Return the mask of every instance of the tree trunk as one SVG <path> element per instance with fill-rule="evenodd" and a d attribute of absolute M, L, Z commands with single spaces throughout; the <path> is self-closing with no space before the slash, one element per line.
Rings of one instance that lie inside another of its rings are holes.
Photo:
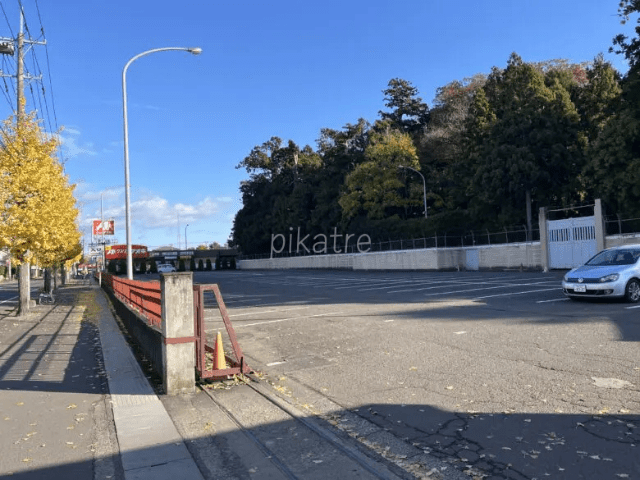
<path fill-rule="evenodd" d="M 51 293 L 52 291 L 51 267 L 47 267 L 44 271 L 44 291 L 47 293 Z"/>
<path fill-rule="evenodd" d="M 68 273 L 66 268 L 65 267 L 63 263 L 60 268 L 61 272 L 61 284 L 62 286 L 66 285 L 67 281 L 67 277 Z"/>
<path fill-rule="evenodd" d="M 29 262 L 23 262 L 19 267 L 19 297 L 18 316 L 26 315 L 30 309 L 30 266 Z"/>

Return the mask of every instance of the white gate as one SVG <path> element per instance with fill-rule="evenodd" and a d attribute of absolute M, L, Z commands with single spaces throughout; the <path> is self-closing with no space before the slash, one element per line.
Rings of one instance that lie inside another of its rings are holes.
<path fill-rule="evenodd" d="M 581 265 L 598 252 L 595 234 L 595 216 L 562 220 L 548 221 L 549 243 L 549 268 L 554 269 L 559 269 L 572 268 Z"/>

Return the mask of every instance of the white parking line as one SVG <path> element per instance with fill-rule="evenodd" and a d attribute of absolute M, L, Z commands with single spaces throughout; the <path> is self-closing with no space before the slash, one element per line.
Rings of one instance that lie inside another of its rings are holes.
<path fill-rule="evenodd" d="M 565 297 L 563 298 L 548 300 L 537 301 L 536 303 L 547 303 L 561 301 L 565 301 L 570 300 L 569 298 Z"/>
<path fill-rule="evenodd" d="M 253 305 L 248 305 L 240 306 L 236 307 L 232 306 L 229 308 L 252 308 L 271 307 L 291 305 L 306 305 L 314 301 L 326 300 L 330 297 L 317 297 L 313 298 L 307 298 L 303 300 L 292 301 L 286 302 L 270 303 L 266 303 Z M 225 302 L 226 306 L 234 302 Z M 206 307 L 211 307 L 207 303 Z"/>
<path fill-rule="evenodd" d="M 456 293 L 463 293 L 477 291 L 481 290 L 502 289 L 518 287 L 525 286 L 546 284 L 552 282 L 546 281 L 542 281 L 540 282 L 525 283 L 509 284 L 501 284 L 496 286 L 476 288 L 472 289 L 458 290 L 425 294 L 424 296 L 446 295 Z M 428 290 L 430 290 L 447 287 L 449 285 L 440 285 L 442 286 L 431 287 L 412 290 L 394 291 L 386 292 L 389 293 L 410 292 Z M 458 282 L 457 285 L 478 285 L 478 282 L 470 282 L 466 283 L 462 282 Z"/>
<path fill-rule="evenodd" d="M 452 283 L 456 285 L 477 285 L 479 282 L 471 282 L 449 281 L 440 281 L 438 282 L 430 282 L 429 284 L 437 283 L 439 285 L 429 287 L 398 290 L 389 291 L 386 293 L 390 294 L 411 292 L 415 292 L 436 289 L 441 288 L 450 287 Z M 458 293 L 456 292 L 448 292 L 451 293 Z"/>
<path fill-rule="evenodd" d="M 376 286 L 377 287 L 364 288 L 357 290 L 360 292 L 376 290 L 381 290 L 396 287 L 400 287 L 400 284 L 409 284 L 414 286 L 419 285 L 431 285 L 435 283 L 440 284 L 448 281 L 438 280 L 439 281 L 433 280 L 435 281 L 418 281 L 420 282 L 412 281 L 406 281 L 398 282 L 394 285 Z M 410 291 L 415 291 L 415 289 L 411 290 L 401 290 L 395 292 Z M 358 288 L 359 286 L 353 287 Z"/>
<path fill-rule="evenodd" d="M 235 325 L 235 329 L 245 327 L 256 326 L 265 324 L 278 323 L 286 321 L 295 320 L 328 316 L 335 315 L 340 315 L 344 312 L 331 312 L 331 313 L 303 316 L 286 318 L 282 319 L 272 320 L 265 321 L 248 324 L 243 324 Z"/>
<path fill-rule="evenodd" d="M 524 294 L 541 292 L 548 291 L 557 290 L 557 287 L 553 288 L 547 289 L 540 289 L 527 291 L 508 293 L 493 295 L 478 297 L 477 297 L 473 299 L 474 301 L 488 298 L 504 296 L 519 295 Z"/>
<path fill-rule="evenodd" d="M 436 280 L 429 282 L 419 282 L 416 284 L 427 284 L 429 285 L 435 283 L 440 286 L 432 287 L 416 288 L 401 290 L 394 290 L 386 293 L 399 293 L 414 292 L 446 287 L 447 286 L 442 284 L 472 285 L 477 285 L 481 283 L 475 280 L 471 281 L 449 280 Z M 557 280 L 548 280 L 539 282 L 529 283 L 505 284 L 503 280 L 494 279 L 496 280 L 483 280 L 481 284 L 496 284 L 505 287 L 540 284 L 549 283 L 556 284 Z M 531 278 L 518 279 L 519 282 L 526 282 L 530 280 L 536 280 L 540 277 L 533 277 Z M 457 291 L 449 293 L 461 293 Z"/>
<path fill-rule="evenodd" d="M 250 312 L 234 314 L 229 314 L 229 318 L 236 317 L 250 315 L 270 313 L 277 312 L 284 312 L 296 310 L 300 309 L 311 308 L 311 305 L 308 305 L 304 306 L 285 309 L 262 310 L 261 310 L 257 312 Z"/>
<path fill-rule="evenodd" d="M 16 297 L 12 297 L 3 301 L 0 301 L 0 304 L 9 302 L 18 298 L 18 296 L 14 296 Z"/>
<path fill-rule="evenodd" d="M 635 309 L 640 308 L 640 305 L 637 305 L 633 306 L 625 307 L 625 309 Z"/>

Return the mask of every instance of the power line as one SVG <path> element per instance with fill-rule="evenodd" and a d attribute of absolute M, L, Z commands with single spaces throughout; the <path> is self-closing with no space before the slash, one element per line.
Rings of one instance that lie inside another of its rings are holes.
<path fill-rule="evenodd" d="M 57 118 L 54 99 L 53 88 L 49 57 L 48 52 L 48 46 L 46 42 L 44 28 L 41 17 L 38 2 L 38 0 L 35 0 L 36 7 L 39 21 L 41 26 L 41 31 L 44 42 L 47 67 L 47 76 L 49 80 L 49 87 L 51 97 L 52 109 L 54 120 L 54 124 L 57 132 L 59 128 Z M 43 86 L 43 95 L 44 93 L 44 84 Z"/>
<path fill-rule="evenodd" d="M 31 31 L 22 0 L 18 0 L 22 24 L 19 31 L 26 30 L 26 38 L 23 43 L 31 45 L 26 49 L 31 51 L 31 62 L 28 62 L 30 71 L 27 71 L 27 65 L 23 62 L 24 73 L 22 78 L 34 82 L 38 82 L 39 86 L 35 90 L 31 83 L 29 87 L 36 116 L 43 121 L 52 134 L 59 130 L 53 95 L 53 85 L 47 45 L 43 23 L 38 1 L 34 0 L 40 29 L 40 36 L 34 40 L 32 36 Z M 32 48 L 34 44 L 45 45 L 46 66 L 49 84 L 49 95 L 45 86 L 43 71 L 40 65 L 36 49 Z M 15 102 L 11 100 L 11 95 L 17 98 L 17 91 L 12 82 L 8 82 L 3 78 L 4 89 L 3 94 L 13 112 Z M 7 59 L 6 55 L 2 55 L 3 59 L 2 63 L 3 69 L 0 73 L 3 77 L 9 76 L 15 78 L 17 75 L 14 63 Z M 0 1 L 0 8 L 13 38 L 3 40 L 13 42 L 17 42 L 15 35 L 3 4 Z M 58 150 L 61 157 L 63 152 Z M 11 84 L 11 93 L 8 85 Z M 10 52 L 8 56 L 13 56 Z"/>
<path fill-rule="evenodd" d="M 3 5 L 1 1 L 0 4 L 0 8 L 1 8 L 8 26 L 12 39 L 16 37 L 12 30 L 11 25 L 8 18 Z"/>

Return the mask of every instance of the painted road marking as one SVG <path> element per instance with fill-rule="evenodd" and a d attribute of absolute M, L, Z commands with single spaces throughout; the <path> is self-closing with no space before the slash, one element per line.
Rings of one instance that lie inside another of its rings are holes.
<path fill-rule="evenodd" d="M 14 300 L 18 298 L 18 296 L 15 296 L 3 301 L 0 301 L 0 304 L 9 302 Z"/>
<path fill-rule="evenodd" d="M 267 324 L 277 323 L 294 320 L 297 320 L 313 318 L 329 316 L 336 315 L 340 315 L 345 312 L 332 312 L 330 313 L 320 314 L 304 316 L 285 318 L 284 319 L 270 320 L 248 324 L 244 324 L 236 325 L 235 328 L 249 327 L 253 326 L 257 326 Z"/>
<path fill-rule="evenodd" d="M 242 313 L 234 314 L 229 314 L 229 317 L 236 317 L 250 315 L 264 314 L 268 313 L 279 312 L 286 312 L 301 309 L 311 308 L 313 306 L 309 305 L 308 306 L 304 306 L 291 308 L 287 309 L 262 310 L 251 312 Z"/>
<path fill-rule="evenodd" d="M 557 286 L 556 288 L 546 289 L 541 289 L 519 292 L 507 293 L 501 294 L 491 295 L 479 297 L 474 298 L 473 300 L 479 300 L 487 298 L 498 297 L 502 296 L 519 295 L 533 293 L 548 291 L 557 290 Z"/>

